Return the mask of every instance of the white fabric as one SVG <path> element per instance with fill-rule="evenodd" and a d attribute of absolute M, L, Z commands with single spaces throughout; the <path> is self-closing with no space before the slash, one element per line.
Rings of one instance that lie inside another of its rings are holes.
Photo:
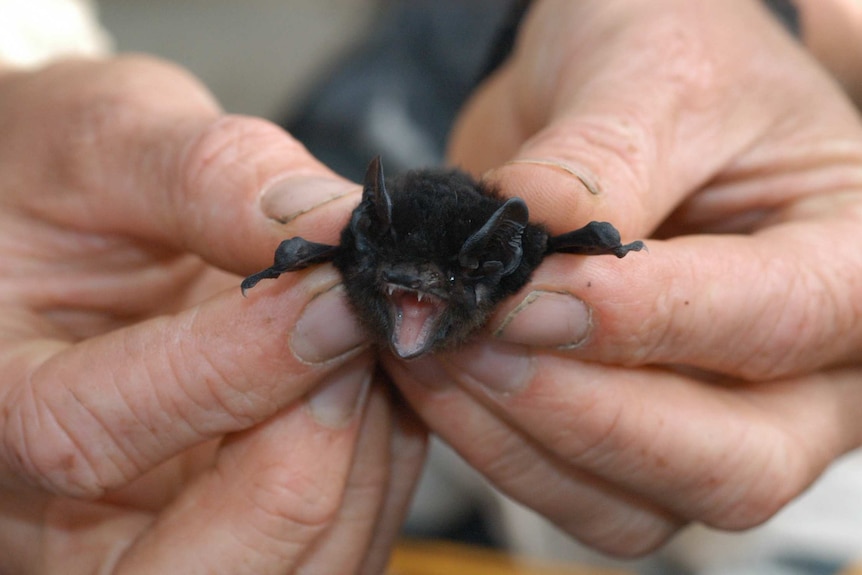
<path fill-rule="evenodd" d="M 88 0 L 0 0 L 0 62 L 19 67 L 36 67 L 60 58 L 70 56 L 96 56 L 110 52 L 111 43 L 108 35 L 99 25 L 94 4 Z"/>

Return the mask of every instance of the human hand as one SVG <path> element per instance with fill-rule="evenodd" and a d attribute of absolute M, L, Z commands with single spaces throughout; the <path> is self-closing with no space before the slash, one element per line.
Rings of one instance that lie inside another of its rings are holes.
<path fill-rule="evenodd" d="M 739 530 L 766 520 L 808 486 L 833 459 L 862 443 L 862 254 L 857 241 L 862 218 L 862 130 L 858 114 L 824 71 L 754 1 L 664 0 L 659 2 L 546 0 L 535 3 L 512 59 L 476 93 L 455 131 L 450 153 L 454 161 L 498 185 L 503 194 L 524 197 L 535 219 L 559 233 L 593 219 L 613 221 L 626 241 L 652 236 L 648 252 L 621 259 L 549 256 L 522 294 L 500 310 L 488 329 L 496 335 L 458 353 L 405 363 L 387 361 L 387 368 L 412 406 L 432 428 L 499 487 L 589 545 L 613 554 L 636 555 L 657 547 L 688 521 Z"/>
<path fill-rule="evenodd" d="M 2 374 L 0 466 L 0 570 L 19 573 L 282 573 L 306 568 L 320 572 L 378 572 L 384 565 L 422 459 L 424 435 L 385 398 L 385 387 L 372 383 L 373 358 L 343 299 L 337 274 L 329 266 L 290 275 L 243 300 L 235 273 L 247 273 L 264 265 L 278 242 L 290 233 L 331 242 L 358 197 L 358 187 L 335 177 L 278 128 L 260 120 L 223 116 L 206 91 L 179 69 L 144 58 L 124 58 L 106 62 L 69 62 L 31 73 L 7 72 L 0 77 L 0 368 Z"/>

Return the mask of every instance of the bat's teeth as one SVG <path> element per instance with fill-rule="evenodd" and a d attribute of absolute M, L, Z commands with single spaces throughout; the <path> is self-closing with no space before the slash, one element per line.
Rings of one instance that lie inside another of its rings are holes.
<path fill-rule="evenodd" d="M 423 294 L 421 291 L 417 293 L 417 298 L 420 303 L 423 299 Z"/>

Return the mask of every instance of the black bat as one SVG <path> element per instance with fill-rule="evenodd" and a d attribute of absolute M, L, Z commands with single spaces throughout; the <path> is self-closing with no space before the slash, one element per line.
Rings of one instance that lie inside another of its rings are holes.
<path fill-rule="evenodd" d="M 397 356 L 406 360 L 430 351 L 455 347 L 486 323 L 496 304 L 525 285 L 545 256 L 557 252 L 588 255 L 613 254 L 620 258 L 630 251 L 640 251 L 645 245 L 640 241 L 622 245 L 619 232 L 608 222 L 591 222 L 582 228 L 552 237 L 543 225 L 529 222 L 527 205 L 520 197 L 505 199 L 461 171 L 417 170 L 385 181 L 379 156 L 370 162 L 365 178 L 362 199 L 342 232 L 339 246 L 311 242 L 299 237 L 284 240 L 277 248 L 272 266 L 243 280 L 243 294 L 261 280 L 329 261 L 340 271 L 350 301 L 361 323 L 380 344 L 388 345 Z"/>

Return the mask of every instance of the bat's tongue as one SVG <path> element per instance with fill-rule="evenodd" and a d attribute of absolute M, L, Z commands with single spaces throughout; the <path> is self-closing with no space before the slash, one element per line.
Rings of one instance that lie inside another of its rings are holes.
<path fill-rule="evenodd" d="M 389 296 L 393 306 L 395 319 L 390 341 L 393 350 L 401 359 L 408 359 L 429 351 L 433 345 L 437 320 L 444 309 L 444 303 L 440 298 L 419 292 L 403 290 L 397 290 Z"/>

